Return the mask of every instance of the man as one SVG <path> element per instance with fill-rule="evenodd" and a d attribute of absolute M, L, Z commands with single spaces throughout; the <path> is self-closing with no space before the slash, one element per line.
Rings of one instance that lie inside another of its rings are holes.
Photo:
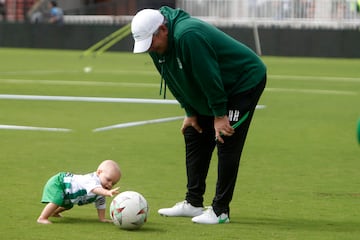
<path fill-rule="evenodd" d="M 49 2 L 50 14 L 49 23 L 52 23 L 58 25 L 63 25 L 63 15 L 64 15 L 63 11 L 58 5 L 56 1 L 53 0 Z"/>
<path fill-rule="evenodd" d="M 159 10 L 147 9 L 142 10 L 135 15 L 131 24 L 131 28 L 134 40 L 134 53 L 149 52 L 157 69 L 164 80 L 166 85 L 184 109 L 186 113 L 181 130 L 185 138 L 186 152 L 187 192 L 184 201 L 178 203 L 171 208 L 159 209 L 159 214 L 165 216 L 185 216 L 192 217 L 192 222 L 204 224 L 229 223 L 230 204 L 235 186 L 242 151 L 248 130 L 255 108 L 266 83 L 266 67 L 257 55 L 247 47 L 214 27 L 198 19 L 192 17 L 182 10 L 163 7 Z M 205 184 L 211 158 L 216 145 L 218 152 L 218 176 L 215 195 L 211 207 L 203 211 L 203 196 L 205 192 Z"/>
<path fill-rule="evenodd" d="M 6 19 L 6 0 L 0 0 L 0 21 L 5 21 Z"/>

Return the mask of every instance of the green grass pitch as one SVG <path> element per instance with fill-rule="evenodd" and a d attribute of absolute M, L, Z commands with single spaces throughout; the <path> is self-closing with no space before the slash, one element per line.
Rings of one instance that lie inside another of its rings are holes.
<path fill-rule="evenodd" d="M 181 120 L 94 132 L 94 129 L 122 123 L 181 116 L 185 114 L 179 105 L 153 104 L 7 99 L 8 95 L 26 95 L 161 99 L 159 92 L 160 75 L 155 71 L 149 56 L 142 54 L 108 52 L 96 57 L 80 58 L 81 51 L 67 51 L 0 48 L 0 125 L 26 126 L 70 129 L 70 132 L 0 129 L 0 169 L 1 209 L 0 232 L 4 239 L 34 240 L 57 239 L 117 239 L 128 240 L 147 239 L 171 240 L 195 239 L 300 240 L 308 239 L 328 240 L 335 239 L 358 240 L 360 236 L 360 183 L 359 179 L 360 159 L 360 149 L 355 132 L 360 114 L 360 59 L 331 59 L 307 58 L 262 57 L 268 68 L 268 85 L 259 103 L 267 107 L 256 111 L 243 154 L 237 183 L 231 207 L 231 223 L 226 225 L 205 226 L 193 224 L 189 218 L 165 218 L 158 215 L 157 210 L 162 207 L 169 207 L 184 198 L 185 190 L 184 142 L 180 132 Z M 133 190 L 142 193 L 150 205 L 150 214 L 147 223 L 138 231 L 126 231 L 118 229 L 113 225 L 98 222 L 94 205 L 76 206 L 60 219 L 53 219 L 54 224 L 47 226 L 37 224 L 36 220 L 43 207 L 40 201 L 43 186 L 49 177 L 60 171 L 71 171 L 75 173 L 87 173 L 95 170 L 101 160 L 113 159 L 119 162 L 124 176 L 118 184 L 122 191 Z M 216 181 L 216 158 L 214 158 L 209 173 L 205 198 L 206 206 L 211 203 Z M 92 71 L 87 73 L 82 70 L 86 67 L 91 67 Z M 173 99 L 169 92 L 168 99 Z"/>

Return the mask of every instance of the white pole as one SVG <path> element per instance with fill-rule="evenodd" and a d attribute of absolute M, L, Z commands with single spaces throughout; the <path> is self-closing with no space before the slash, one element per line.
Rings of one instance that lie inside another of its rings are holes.
<path fill-rule="evenodd" d="M 256 52 L 260 57 L 262 54 L 260 40 L 258 31 L 257 24 L 256 20 L 254 18 L 253 23 L 253 32 L 255 44 Z"/>

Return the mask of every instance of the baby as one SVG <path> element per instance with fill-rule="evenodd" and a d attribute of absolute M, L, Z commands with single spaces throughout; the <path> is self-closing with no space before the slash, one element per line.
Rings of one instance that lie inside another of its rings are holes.
<path fill-rule="evenodd" d="M 111 197 L 119 193 L 119 187 L 112 189 L 112 187 L 121 179 L 121 172 L 117 163 L 112 160 L 105 160 L 100 164 L 95 172 L 82 175 L 77 175 L 67 172 L 61 172 L 50 178 L 44 187 L 42 199 L 41 203 L 47 203 L 37 220 L 38 223 L 45 224 L 49 224 L 53 223 L 47 218 L 52 217 L 61 217 L 60 213 L 64 211 L 72 208 L 74 204 L 81 205 L 88 204 L 94 202 L 97 209 L 99 221 L 104 222 L 110 222 L 112 221 L 105 218 L 106 201 L 105 196 Z"/>

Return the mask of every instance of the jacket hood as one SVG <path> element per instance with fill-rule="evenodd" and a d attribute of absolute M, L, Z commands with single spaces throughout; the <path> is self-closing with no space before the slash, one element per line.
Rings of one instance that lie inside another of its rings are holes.
<path fill-rule="evenodd" d="M 164 6 L 159 9 L 160 11 L 165 17 L 167 21 L 166 27 L 167 25 L 168 29 L 168 45 L 169 49 L 166 51 L 171 51 L 171 50 L 174 46 L 174 29 L 176 24 L 181 21 L 185 19 L 190 18 L 190 15 L 186 12 L 181 9 L 175 9 L 165 6 Z"/>

